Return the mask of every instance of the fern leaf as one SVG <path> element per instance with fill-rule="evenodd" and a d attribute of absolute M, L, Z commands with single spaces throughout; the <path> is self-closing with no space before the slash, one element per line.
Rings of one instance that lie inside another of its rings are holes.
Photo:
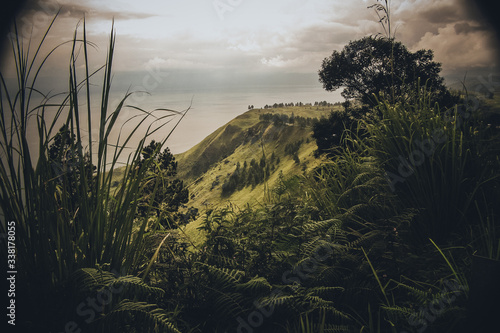
<path fill-rule="evenodd" d="M 237 285 L 237 289 L 243 291 L 249 291 L 253 293 L 270 293 L 272 289 L 272 287 L 267 280 L 263 277 L 255 277 L 250 280 L 250 281 L 240 284 Z"/>
<path fill-rule="evenodd" d="M 134 327 L 133 332 L 181 333 L 170 320 L 168 316 L 164 311 L 153 304 L 149 304 L 144 302 L 135 302 L 125 299 L 113 310 L 100 319 L 99 325 L 104 332 L 126 332 L 129 327 Z"/>

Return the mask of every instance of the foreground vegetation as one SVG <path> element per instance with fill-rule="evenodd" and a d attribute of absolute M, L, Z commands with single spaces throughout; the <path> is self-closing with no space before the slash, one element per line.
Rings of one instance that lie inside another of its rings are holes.
<path fill-rule="evenodd" d="M 11 86 L 2 74 L 1 81 L 1 106 L 0 133 L 1 137 L 0 194 L 2 220 L 14 222 L 16 254 L 14 266 L 9 269 L 17 271 L 16 282 L 18 288 L 15 295 L 17 320 L 12 321 L 22 331 L 78 331 L 78 326 L 87 331 L 106 327 L 117 319 L 124 325 L 135 324 L 134 315 L 151 324 L 144 329 L 171 327 L 168 317 L 155 306 L 148 303 L 150 297 L 163 295 L 164 291 L 146 285 L 137 275 L 144 265 L 142 254 L 147 229 L 152 229 L 157 221 L 135 218 L 141 192 L 151 175 L 147 172 L 164 143 L 160 143 L 150 157 L 140 160 L 141 152 L 150 135 L 161 128 L 174 115 L 183 114 L 169 110 L 157 110 L 149 112 L 135 107 L 136 116 L 130 118 L 138 124 L 124 136 L 112 141 L 111 133 L 119 130 L 117 120 L 124 109 L 129 93 L 114 105 L 110 105 L 110 95 L 113 53 L 115 41 L 114 32 L 110 38 L 106 62 L 98 71 L 90 72 L 88 49 L 92 44 L 86 41 L 85 22 L 83 32 L 75 35 L 71 43 L 67 93 L 46 96 L 37 88 L 37 80 L 48 57 L 66 44 L 62 44 L 44 57 L 40 52 L 50 27 L 36 49 L 20 37 L 12 39 L 12 49 L 17 71 L 17 86 Z M 134 133 L 142 127 L 146 127 L 146 134 L 139 140 L 134 152 L 128 158 L 121 185 L 117 191 L 112 190 L 113 171 L 125 155 L 126 148 L 134 139 Z M 102 89 L 99 110 L 93 110 L 90 91 L 94 80 L 100 76 Z M 91 295 L 110 289 L 121 291 L 103 301 L 101 292 L 97 304 Z M 2 246 L 2 258 L 7 258 L 7 246 Z M 6 224 L 2 223 L 1 232 L 7 234 Z"/>
<path fill-rule="evenodd" d="M 197 231 L 205 236 L 201 242 L 193 242 L 181 228 L 166 231 L 160 222 L 176 210 L 164 207 L 156 192 L 169 186 L 175 165 L 163 148 L 165 142 L 148 144 L 150 134 L 158 130 L 173 115 L 183 116 L 171 110 L 139 111 L 139 124 L 129 135 L 114 143 L 110 136 L 129 94 L 110 110 L 110 81 L 115 37 L 110 38 L 107 61 L 99 72 L 90 73 L 85 28 L 81 37 L 74 34 L 68 92 L 59 103 L 44 95 L 42 104 L 30 104 L 39 71 L 34 69 L 38 53 L 32 56 L 19 40 L 13 42 L 19 85 L 12 91 L 2 76 L 0 193 L 2 218 L 16 222 L 17 276 L 17 328 L 49 332 L 378 332 L 469 332 L 487 329 L 496 308 L 487 298 L 498 282 L 484 280 L 482 264 L 498 265 L 500 254 L 500 186 L 499 129 L 484 118 L 480 110 L 463 103 L 445 110 L 431 100 L 433 92 L 417 84 L 404 100 L 378 100 L 369 111 L 343 127 L 335 146 L 329 150 L 329 160 L 298 176 L 279 172 L 280 163 L 274 163 L 276 178 L 267 178 L 266 199 L 257 205 L 213 207 L 204 211 Z M 113 173 L 127 145 L 142 124 L 149 129 L 127 161 L 122 181 L 116 184 Z M 102 74 L 102 90 L 97 134 L 93 134 L 90 92 L 91 79 Z M 259 177 L 249 177 L 251 165 L 266 169 L 266 160 L 247 164 L 245 178 L 233 177 L 233 192 L 256 184 Z M 302 144 L 290 145 L 281 148 L 291 161 Z M 264 110 L 261 122 L 285 121 L 265 114 L 270 110 Z M 183 195 L 175 200 L 176 207 L 185 202 L 186 191 L 178 191 Z M 29 132 L 33 128 L 37 129 L 36 146 Z M 161 156 L 168 158 L 167 168 L 161 169 Z M 226 127 L 217 134 L 235 135 Z M 83 60 L 84 73 L 78 71 Z M 0 232 L 8 233 L 3 224 Z"/>
<path fill-rule="evenodd" d="M 260 206 L 229 207 L 207 211 L 199 229 L 206 233 L 206 242 L 189 253 L 192 257 L 177 262 L 191 277 L 184 276 L 179 284 L 159 283 L 165 289 L 172 288 L 181 300 L 186 298 L 178 289 L 195 275 L 198 279 L 194 285 L 199 303 L 188 296 L 185 306 L 188 322 L 200 325 L 202 331 L 222 331 L 229 330 L 269 332 L 283 331 L 394 332 L 466 332 L 480 329 L 493 315 L 478 285 L 484 282 L 472 277 L 482 257 L 499 260 L 500 248 L 497 201 L 499 196 L 498 130 L 484 122 L 476 111 L 465 123 L 459 113 L 445 115 L 427 101 L 427 91 L 423 90 L 406 104 L 393 105 L 383 102 L 354 129 L 344 133 L 343 145 L 337 147 L 330 163 L 325 163 L 303 177 L 283 177 L 274 183 L 272 199 Z M 158 280 L 168 281 L 168 273 Z M 483 306 L 477 303 L 478 298 L 484 301 Z M 175 259 L 167 254 L 165 260 Z"/>

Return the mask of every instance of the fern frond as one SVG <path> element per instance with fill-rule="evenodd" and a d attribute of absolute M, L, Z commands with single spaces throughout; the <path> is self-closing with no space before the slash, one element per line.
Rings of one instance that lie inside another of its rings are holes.
<path fill-rule="evenodd" d="M 398 287 L 401 287 L 409 291 L 412 295 L 416 296 L 419 302 L 424 302 L 428 300 L 431 294 L 431 293 L 428 292 L 424 290 L 414 287 L 408 285 L 400 282 L 397 283 Z"/>
<path fill-rule="evenodd" d="M 210 253 L 209 255 L 208 253 L 208 258 L 212 261 L 220 265 L 231 267 L 233 267 L 237 265 L 237 264 L 236 260 L 233 259 L 226 256 Z"/>
<path fill-rule="evenodd" d="M 342 287 L 334 287 L 322 286 L 318 286 L 320 287 L 316 287 L 310 288 L 308 289 L 308 293 L 311 295 L 316 295 L 322 297 L 326 295 L 337 294 L 342 292 L 346 289 Z"/>
<path fill-rule="evenodd" d="M 236 285 L 237 290 L 240 290 L 244 292 L 248 291 L 254 293 L 254 294 L 259 293 L 270 293 L 272 289 L 272 287 L 267 280 L 263 277 L 255 277 L 250 280 L 250 281 L 240 284 Z"/>
<path fill-rule="evenodd" d="M 309 232 L 317 232 L 324 231 L 331 228 L 333 224 L 334 225 L 341 225 L 341 221 L 337 219 L 327 219 L 329 220 L 317 221 L 312 221 L 304 225 L 304 231 Z"/>
<path fill-rule="evenodd" d="M 313 295 L 308 292 L 303 298 L 303 302 L 308 303 L 308 307 L 311 308 L 333 308 L 333 303 L 334 302 L 325 300 L 319 296 Z"/>
<path fill-rule="evenodd" d="M 316 281 L 319 283 L 324 284 L 330 284 L 336 282 L 337 282 L 341 279 L 342 275 L 341 270 L 346 268 L 341 268 L 329 266 L 320 266 L 318 270 L 318 273 L 316 277 Z"/>
<path fill-rule="evenodd" d="M 100 319 L 99 325 L 102 329 L 103 332 L 143 332 L 147 333 L 151 332 L 166 333 L 181 333 L 170 320 L 168 314 L 162 309 L 153 304 L 149 304 L 144 302 L 136 302 L 126 299 L 119 303 L 117 307 Z M 135 330 L 129 330 L 132 326 Z"/>
<path fill-rule="evenodd" d="M 213 296 L 211 300 L 214 309 L 214 313 L 227 317 L 235 318 L 244 313 L 245 309 L 243 305 L 245 301 L 244 297 L 241 293 L 231 292 L 225 292 L 212 288 L 208 288 L 213 292 Z"/>
<path fill-rule="evenodd" d="M 112 283 L 116 280 L 116 276 L 112 273 L 107 271 L 101 270 L 94 268 L 81 268 L 72 273 L 69 279 L 72 285 L 76 286 L 76 292 L 93 292 L 102 288 L 103 287 Z"/>
<path fill-rule="evenodd" d="M 372 241 L 372 240 L 380 235 L 380 231 L 376 230 L 372 230 L 372 231 L 362 234 L 356 233 L 358 238 L 344 245 L 343 245 L 346 249 L 350 249 L 359 248 L 366 243 Z"/>
<path fill-rule="evenodd" d="M 202 263 L 197 263 L 197 265 L 204 267 L 207 272 L 209 276 L 213 278 L 213 283 L 219 286 L 226 287 L 234 286 L 240 282 L 244 275 L 244 272 L 235 269 L 219 268 L 208 264 Z"/>
<path fill-rule="evenodd" d="M 391 306 L 382 306 L 380 307 L 389 313 L 394 314 L 400 316 L 402 316 L 406 318 L 415 314 L 415 310 L 411 308 L 403 307 L 395 305 Z"/>
<path fill-rule="evenodd" d="M 115 289 L 122 289 L 121 293 L 127 298 L 144 299 L 153 296 L 159 298 L 163 297 L 164 293 L 165 293 L 163 289 L 156 287 L 149 286 L 148 284 L 144 283 L 142 279 L 135 276 L 124 276 L 118 278 L 109 285 L 111 287 Z M 104 287 L 107 288 L 108 286 Z"/>
<path fill-rule="evenodd" d="M 272 296 L 262 298 L 260 302 L 261 306 L 272 307 L 282 307 L 284 306 L 292 308 L 296 308 L 297 307 L 296 296 L 292 295 L 270 295 Z"/>

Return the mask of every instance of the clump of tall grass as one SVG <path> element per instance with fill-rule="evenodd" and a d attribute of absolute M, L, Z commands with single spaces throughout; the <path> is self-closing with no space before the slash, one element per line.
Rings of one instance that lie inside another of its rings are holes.
<path fill-rule="evenodd" d="M 393 191 L 401 200 L 404 205 L 420 210 L 419 218 L 413 224 L 413 235 L 423 243 L 430 237 L 440 242 L 455 232 L 462 231 L 467 224 L 477 223 L 474 213 L 474 202 L 486 185 L 498 177 L 494 167 L 484 168 L 486 151 L 482 146 L 484 142 L 481 133 L 480 123 L 472 116 L 466 120 L 461 115 L 459 105 L 445 112 L 431 102 L 431 93 L 423 87 L 417 90 L 413 96 L 403 103 L 392 104 L 381 100 L 376 109 L 376 115 L 372 119 L 364 121 L 362 125 L 366 128 L 367 136 L 361 141 L 363 148 L 368 150 L 371 156 L 375 156 L 385 171 L 388 183 Z"/>
<path fill-rule="evenodd" d="M 150 112 L 134 107 L 138 114 L 126 121 L 135 121 L 129 133 L 122 133 L 118 119 L 125 109 L 127 100 L 132 93 L 127 93 L 116 106 L 110 106 L 113 57 L 116 37 L 112 27 L 105 64 L 95 71 L 91 71 L 88 48 L 92 45 L 87 39 L 84 20 L 82 34 L 76 30 L 72 40 L 68 42 L 72 46 L 69 57 L 68 90 L 62 94 L 62 101 L 58 102 L 41 92 L 38 80 L 48 59 L 59 47 L 52 49 L 46 56 L 42 56 L 41 50 L 55 21 L 56 15 L 35 50 L 20 37 L 10 40 L 17 73 L 17 86 L 13 88 L 0 73 L 0 211 L 5 221 L 15 221 L 18 281 L 20 311 L 25 310 L 20 318 L 31 318 L 36 325 L 43 326 L 53 320 L 46 310 L 57 295 L 63 292 L 61 287 L 72 273 L 83 267 L 103 267 L 121 274 L 131 273 L 138 264 L 147 218 L 134 227 L 134 221 L 139 191 L 147 176 L 146 170 L 157 154 L 138 164 L 141 151 L 147 139 L 166 124 L 171 116 L 183 114 L 166 108 Z M 113 188 L 113 170 L 124 157 L 127 147 L 132 144 L 139 129 L 146 127 L 146 132 L 138 141 L 134 151 L 128 156 L 123 179 L 117 191 Z M 56 132 L 63 124 L 71 138 L 63 153 L 54 158 L 50 156 L 50 149 L 55 143 Z M 92 80 L 100 75 L 102 79 L 98 110 L 93 109 Z M 78 182 L 68 182 L 74 172 L 79 173 Z M 0 232 L 6 233 L 6 224 L 0 224 Z M 170 132 L 157 148 L 159 152 Z M 112 134 L 119 133 L 117 141 L 112 139 Z M 71 157 L 69 162 L 67 151 Z"/>
<path fill-rule="evenodd" d="M 377 321 L 372 319 L 373 308 L 367 312 L 355 303 L 356 318 L 370 318 L 360 322 L 364 330 L 376 331 L 375 324 L 389 324 L 385 330 L 407 328 L 409 319 L 417 317 L 413 307 L 416 303 L 428 308 L 452 292 L 442 286 L 449 279 L 460 282 L 462 296 L 443 310 L 436 322 L 428 322 L 428 326 L 439 327 L 458 325 L 463 321 L 452 317 L 457 314 L 463 317 L 467 295 L 467 249 L 471 248 L 490 258 L 498 258 L 498 227 L 495 223 L 499 168 L 498 159 L 487 151 L 494 143 L 485 130 L 478 112 L 465 117 L 463 106 L 458 105 L 447 113 L 431 102 L 431 92 L 421 88 L 403 101 L 395 103 L 381 100 L 376 108 L 358 123 L 358 128 L 345 129 L 343 136 L 344 144 L 338 147 L 330 163 L 324 163 L 311 174 L 306 183 L 307 195 L 322 214 L 323 221 L 309 222 L 305 227 L 311 234 L 328 235 L 327 241 L 344 250 L 346 255 L 357 255 L 357 262 L 368 263 L 375 278 L 372 289 L 378 286 L 382 293 L 371 296 L 373 301 L 383 304 L 375 313 L 385 316 Z M 436 244 L 453 243 L 449 250 L 454 256 L 446 257 Z M 437 242 L 433 244 L 440 252 L 429 246 L 429 237 Z M 413 294 L 426 296 L 413 302 Z M 360 288 L 364 283 L 357 280 L 353 288 Z M 362 258 L 358 252 L 368 249 Z M 473 238 L 469 238 L 468 230 L 472 230 Z M 342 286 L 349 286 L 350 278 Z M 361 264 L 360 272 L 366 271 Z M 405 288 L 413 293 L 407 294 Z M 455 258 L 452 262 L 446 258 Z M 344 302 L 349 305 L 347 297 Z"/>

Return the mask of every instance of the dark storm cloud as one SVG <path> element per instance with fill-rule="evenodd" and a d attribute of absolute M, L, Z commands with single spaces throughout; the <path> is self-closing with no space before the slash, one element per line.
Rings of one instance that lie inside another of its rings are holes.
<path fill-rule="evenodd" d="M 79 4 L 74 1 L 68 2 L 53 0 L 31 0 L 26 3 L 23 12 L 23 16 L 33 16 L 39 14 L 44 14 L 50 16 L 52 16 L 59 12 L 60 17 L 81 19 L 81 18 L 90 16 L 97 19 L 109 20 L 114 19 L 118 20 L 141 19 L 147 18 L 155 16 L 150 14 L 113 10 L 106 7 L 105 5 L 100 7 L 98 11 L 95 7 Z"/>
<path fill-rule="evenodd" d="M 489 1 L 475 0 L 457 0 L 457 5 L 461 7 L 464 14 L 466 16 L 471 20 L 485 22 L 485 13 L 480 9 L 482 8 L 481 4 L 485 4 Z M 497 6 L 492 6 L 493 2 L 488 6 L 488 5 L 483 9 L 497 12 Z"/>
<path fill-rule="evenodd" d="M 432 24 L 444 24 L 448 23 L 455 22 L 461 17 L 460 12 L 460 8 L 453 4 L 440 4 L 440 5 L 429 7 L 431 8 L 425 8 L 421 11 L 417 13 L 418 19 L 422 21 L 426 21 Z"/>
<path fill-rule="evenodd" d="M 107 9 L 103 9 L 98 11 L 94 9 L 89 7 L 76 4 L 64 4 L 61 9 L 61 14 L 68 17 L 79 18 L 90 15 L 95 18 L 100 19 L 109 20 L 114 19 L 118 20 L 141 19 L 152 17 L 156 15 L 152 15 L 143 13 L 136 13 L 119 11 L 115 11 Z"/>
<path fill-rule="evenodd" d="M 469 22 L 464 22 L 462 23 L 456 23 L 454 26 L 455 32 L 458 34 L 467 34 L 478 31 L 488 31 L 488 29 L 484 26 L 474 26 L 468 23 Z"/>
<path fill-rule="evenodd" d="M 439 25 L 445 25 L 449 23 L 452 23 L 463 20 L 474 21 L 477 25 L 486 29 L 489 25 L 483 14 L 479 9 L 475 1 L 469 0 L 439 0 L 437 1 L 424 1 L 416 2 L 411 11 L 412 15 L 414 15 L 416 19 L 422 22 Z"/>
<path fill-rule="evenodd" d="M 396 38 L 401 41 L 410 49 L 414 51 L 420 49 L 430 49 L 434 51 L 435 60 L 442 63 L 444 72 L 449 73 L 457 70 L 493 67 L 498 64 L 497 57 L 498 44 L 491 26 L 471 0 L 402 0 L 393 2 L 393 19 L 398 27 Z"/>

